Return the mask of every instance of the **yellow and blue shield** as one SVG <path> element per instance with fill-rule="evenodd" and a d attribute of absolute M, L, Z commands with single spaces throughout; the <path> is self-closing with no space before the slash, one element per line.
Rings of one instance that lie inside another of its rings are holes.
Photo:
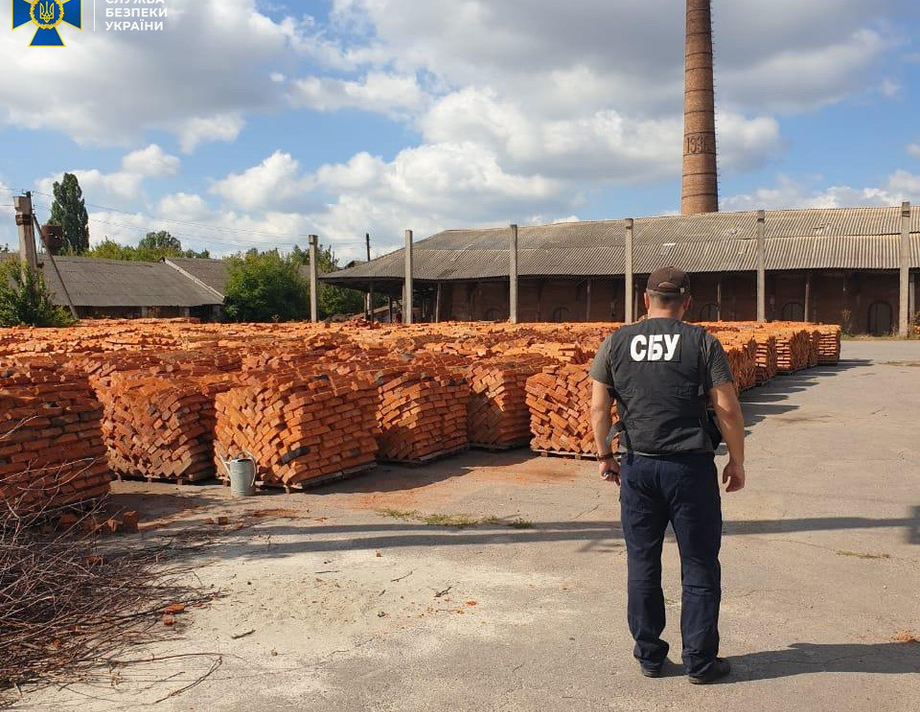
<path fill-rule="evenodd" d="M 82 13 L 81 0 L 12 0 L 12 29 L 16 29 L 24 24 L 33 23 L 38 27 L 29 46 L 63 47 L 64 44 L 57 27 L 63 22 L 82 30 Z"/>

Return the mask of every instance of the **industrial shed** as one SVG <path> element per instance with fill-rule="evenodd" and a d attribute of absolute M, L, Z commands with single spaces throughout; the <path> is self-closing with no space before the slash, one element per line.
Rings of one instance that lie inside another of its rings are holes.
<path fill-rule="evenodd" d="M 633 222 L 634 313 L 641 314 L 644 278 L 659 266 L 674 264 L 692 272 L 695 303 L 691 318 L 698 320 L 750 320 L 756 318 L 757 211 L 566 223 L 521 227 L 518 234 L 519 321 L 583 321 L 624 320 L 627 223 Z M 850 333 L 890 333 L 898 324 L 900 247 L 904 230 L 909 244 L 910 292 L 907 305 L 912 318 L 916 313 L 918 270 L 920 263 L 920 215 L 915 211 L 902 215 L 903 207 L 765 211 L 763 221 L 766 277 L 766 319 L 840 322 Z M 424 320 L 503 320 L 509 317 L 509 228 L 445 231 L 413 244 L 413 298 Z M 405 279 L 404 249 L 320 278 L 330 283 L 399 296 Z"/>
<path fill-rule="evenodd" d="M 45 256 L 42 260 L 41 269 L 47 283 L 55 295 L 57 304 L 66 305 L 69 299 L 81 318 L 106 317 L 121 318 L 194 316 L 206 321 L 218 316 L 223 296 L 203 284 L 196 282 L 164 262 L 121 261 L 81 257 L 58 256 L 52 261 Z"/>

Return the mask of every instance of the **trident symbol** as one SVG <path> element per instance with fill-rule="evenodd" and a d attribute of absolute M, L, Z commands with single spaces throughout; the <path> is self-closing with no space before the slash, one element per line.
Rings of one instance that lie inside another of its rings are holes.
<path fill-rule="evenodd" d="M 49 24 L 54 20 L 55 14 L 54 3 L 50 1 L 39 3 L 39 14 L 42 21 Z"/>

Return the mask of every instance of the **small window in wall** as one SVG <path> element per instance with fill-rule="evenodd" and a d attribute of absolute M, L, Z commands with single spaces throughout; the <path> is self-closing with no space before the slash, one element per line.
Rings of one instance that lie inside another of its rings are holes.
<path fill-rule="evenodd" d="M 704 305 L 700 310 L 700 321 L 705 322 L 713 322 L 719 320 L 719 309 L 717 304 L 711 303 Z"/>
<path fill-rule="evenodd" d="M 491 321 L 496 322 L 500 320 L 500 311 L 496 308 L 490 308 L 485 315 L 485 321 Z"/>
<path fill-rule="evenodd" d="M 868 331 L 871 335 L 880 336 L 891 335 L 893 326 L 892 319 L 892 308 L 888 303 L 879 301 L 872 304 L 869 309 L 868 322 Z"/>
<path fill-rule="evenodd" d="M 563 323 L 569 321 L 569 308 L 561 306 L 554 309 L 552 313 L 551 320 L 554 323 Z"/>
<path fill-rule="evenodd" d="M 782 307 L 781 318 L 782 321 L 793 322 L 804 322 L 804 305 L 798 302 L 788 302 Z"/>

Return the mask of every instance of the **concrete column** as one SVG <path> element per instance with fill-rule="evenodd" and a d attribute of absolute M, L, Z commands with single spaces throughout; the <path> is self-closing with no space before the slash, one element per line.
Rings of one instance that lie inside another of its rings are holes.
<path fill-rule="evenodd" d="M 757 214 L 756 237 L 757 291 L 757 322 L 766 322 L 766 283 L 765 260 L 765 210 L 759 210 Z"/>
<path fill-rule="evenodd" d="M 405 252 L 404 250 L 405 261 L 403 320 L 404 324 L 413 324 L 413 234 L 412 230 L 405 230 Z"/>
<path fill-rule="evenodd" d="M 911 206 L 910 202 L 903 202 L 901 216 L 901 231 L 899 269 L 899 324 L 898 331 L 900 337 L 905 338 L 909 335 L 909 325 L 910 297 L 909 293 L 910 271 L 910 240 Z"/>
<path fill-rule="evenodd" d="M 366 311 L 368 320 L 373 322 L 374 312 L 374 285 L 372 279 L 369 283 L 369 289 L 366 300 Z M 371 255 L 370 238 L 369 233 L 366 233 L 366 248 L 367 262 L 371 262 Z"/>
<path fill-rule="evenodd" d="M 509 323 L 518 324 L 518 226 L 513 223 L 510 227 L 509 254 Z"/>
<path fill-rule="evenodd" d="M 27 192 L 24 196 L 16 196 L 13 200 L 13 205 L 16 212 L 16 222 L 19 239 L 19 255 L 21 260 L 33 269 L 37 269 L 38 264 L 33 222 L 33 213 L 31 197 L 31 193 Z"/>
<path fill-rule="evenodd" d="M 625 311 L 625 323 L 629 324 L 634 322 L 636 313 L 634 302 L 635 293 L 634 284 L 634 220 L 630 218 L 625 221 L 626 234 L 625 232 L 625 284 L 624 293 L 625 301 L 624 305 Z"/>
<path fill-rule="evenodd" d="M 812 317 L 811 303 L 812 283 L 812 271 L 806 272 L 805 283 L 804 310 L 804 321 L 807 323 L 811 321 Z"/>
<path fill-rule="evenodd" d="M 586 285 L 586 312 L 585 321 L 590 323 L 591 319 L 592 288 L 592 278 L 588 277 Z"/>
<path fill-rule="evenodd" d="M 717 317 L 719 321 L 723 321 L 723 277 L 722 273 L 720 273 L 717 280 Z"/>
<path fill-rule="evenodd" d="M 316 323 L 318 319 L 318 235 L 309 235 L 309 255 L 310 265 L 309 270 L 310 292 L 310 304 L 311 322 Z"/>
<path fill-rule="evenodd" d="M 392 296 L 387 296 L 388 308 L 388 313 L 389 323 L 393 323 L 394 315 L 393 300 Z"/>
<path fill-rule="evenodd" d="M 437 284 L 435 301 L 434 320 L 436 324 L 440 322 L 441 309 L 442 291 L 442 283 L 439 281 Z"/>

